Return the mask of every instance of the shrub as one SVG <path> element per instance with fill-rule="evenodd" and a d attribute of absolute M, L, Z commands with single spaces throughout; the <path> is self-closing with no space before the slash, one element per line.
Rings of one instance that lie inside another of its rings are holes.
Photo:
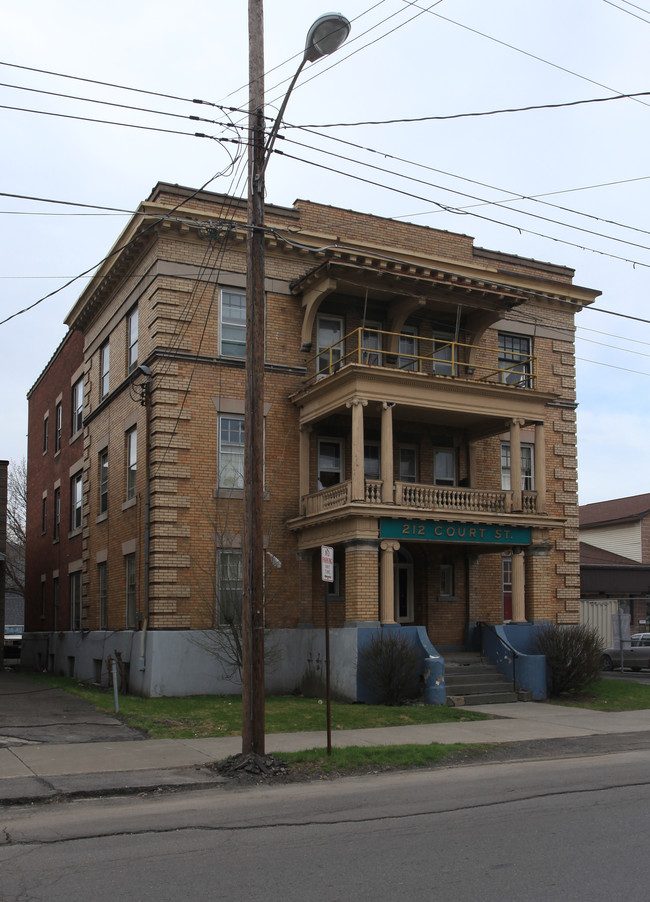
<path fill-rule="evenodd" d="M 550 625 L 543 627 L 537 634 L 534 644 L 536 653 L 546 655 L 548 688 L 551 696 L 580 693 L 600 676 L 600 661 L 603 645 L 602 641 L 596 630 L 585 624 L 566 625 Z"/>
<path fill-rule="evenodd" d="M 419 693 L 419 679 L 421 667 L 421 655 L 408 636 L 399 630 L 393 629 L 377 633 L 366 646 L 361 649 L 359 656 L 359 675 L 368 688 L 377 698 L 379 703 L 392 706 L 401 704 L 406 700 L 417 697 Z"/>

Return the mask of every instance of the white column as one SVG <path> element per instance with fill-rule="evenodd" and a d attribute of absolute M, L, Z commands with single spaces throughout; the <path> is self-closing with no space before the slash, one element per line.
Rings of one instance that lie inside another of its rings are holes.
<path fill-rule="evenodd" d="M 381 557 L 380 564 L 380 619 L 381 625 L 395 623 L 394 576 L 394 552 L 398 550 L 400 546 L 397 540 L 383 540 L 380 544 Z"/>
<path fill-rule="evenodd" d="M 546 478 L 545 455 L 545 431 L 543 422 L 535 425 L 534 471 L 535 483 L 535 488 L 537 495 L 537 513 L 546 513 Z"/>
<path fill-rule="evenodd" d="M 512 497 L 512 510 L 517 512 L 522 510 L 522 483 L 521 460 L 521 444 L 520 431 L 521 421 L 518 419 L 513 419 L 510 424 L 510 477 Z"/>
<path fill-rule="evenodd" d="M 357 399 L 346 404 L 352 409 L 351 448 L 351 501 L 363 501 L 365 497 L 364 454 L 364 434 L 363 409 L 367 404 L 366 400 Z"/>
<path fill-rule="evenodd" d="M 525 611 L 525 584 L 524 551 L 520 548 L 513 548 L 512 565 L 512 618 L 513 622 L 526 622 Z"/>
<path fill-rule="evenodd" d="M 381 463 L 382 493 L 382 502 L 391 504 L 394 500 L 394 483 L 393 436 L 393 426 L 392 411 L 395 404 L 391 402 L 383 402 L 382 406 L 381 423 L 381 447 L 380 451 Z"/>

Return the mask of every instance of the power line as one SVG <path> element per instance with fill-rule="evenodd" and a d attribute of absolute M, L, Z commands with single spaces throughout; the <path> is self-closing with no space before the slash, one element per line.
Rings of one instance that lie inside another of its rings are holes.
<path fill-rule="evenodd" d="M 609 0 L 604 0 L 604 2 L 613 7 L 643 22 L 646 24 L 650 24 L 650 21 L 637 14 L 618 5 L 614 3 Z M 640 7 L 636 7 L 634 8 L 640 9 Z M 647 13 L 647 10 L 642 10 Z"/>
<path fill-rule="evenodd" d="M 492 116 L 503 114 L 543 110 L 549 110 L 628 99 L 650 96 L 650 91 L 621 94 L 612 96 L 553 103 L 548 103 L 512 108 L 503 108 L 491 110 L 462 113 L 399 118 L 380 120 L 367 120 L 351 122 L 342 122 L 319 124 L 308 123 L 297 126 L 286 124 L 285 128 L 330 128 L 419 123 L 433 121 L 441 121 Z"/>
<path fill-rule="evenodd" d="M 592 360 L 579 357 L 575 357 L 576 361 L 588 363 L 606 367 L 633 374 L 635 375 L 650 376 L 650 373 L 631 369 L 599 361 Z"/>

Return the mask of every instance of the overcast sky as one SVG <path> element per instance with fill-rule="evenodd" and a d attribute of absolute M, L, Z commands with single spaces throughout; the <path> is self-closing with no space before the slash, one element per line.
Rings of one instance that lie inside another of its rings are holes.
<path fill-rule="evenodd" d="M 650 97 L 610 99 L 650 90 L 650 0 L 439 0 L 342 0 L 339 10 L 352 21 L 352 35 L 335 56 L 305 68 L 285 115 L 288 127 L 267 170 L 267 201 L 288 206 L 298 197 L 472 235 L 477 245 L 574 267 L 576 283 L 603 291 L 595 306 L 577 317 L 580 503 L 649 492 L 650 286 Z M 133 210 L 159 180 L 209 189 L 243 195 L 245 185 L 237 144 L 190 136 L 197 131 L 219 138 L 236 138 L 243 117 L 191 99 L 243 109 L 247 102 L 247 0 L 114 0 L 108 5 L 69 0 L 26 0 L 4 6 L 0 56 L 0 192 L 0 320 L 30 305 L 101 261 L 129 216 L 48 202 L 57 201 Z M 26 454 L 27 393 L 66 331 L 63 321 L 86 282 L 82 279 L 0 326 L 0 375 L 3 421 L 0 458 L 19 459 Z M 330 7 L 314 0 L 265 0 L 267 113 L 273 115 L 299 62 L 309 25 Z M 433 119 L 531 106 L 547 108 L 459 118 Z M 327 127 L 333 124 L 418 119 L 426 121 Z M 66 116 L 131 124 L 135 128 Z M 193 114 L 212 121 L 190 121 Z"/>

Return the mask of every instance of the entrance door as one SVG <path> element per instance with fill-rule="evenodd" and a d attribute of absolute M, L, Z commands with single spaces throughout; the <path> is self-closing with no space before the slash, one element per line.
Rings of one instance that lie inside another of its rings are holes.
<path fill-rule="evenodd" d="M 399 623 L 412 622 L 414 618 L 413 591 L 413 564 L 409 562 L 396 561 L 394 569 L 395 573 L 395 621 Z"/>
<path fill-rule="evenodd" d="M 503 597 L 503 622 L 512 620 L 512 557 L 508 556 L 502 558 L 502 575 Z"/>

